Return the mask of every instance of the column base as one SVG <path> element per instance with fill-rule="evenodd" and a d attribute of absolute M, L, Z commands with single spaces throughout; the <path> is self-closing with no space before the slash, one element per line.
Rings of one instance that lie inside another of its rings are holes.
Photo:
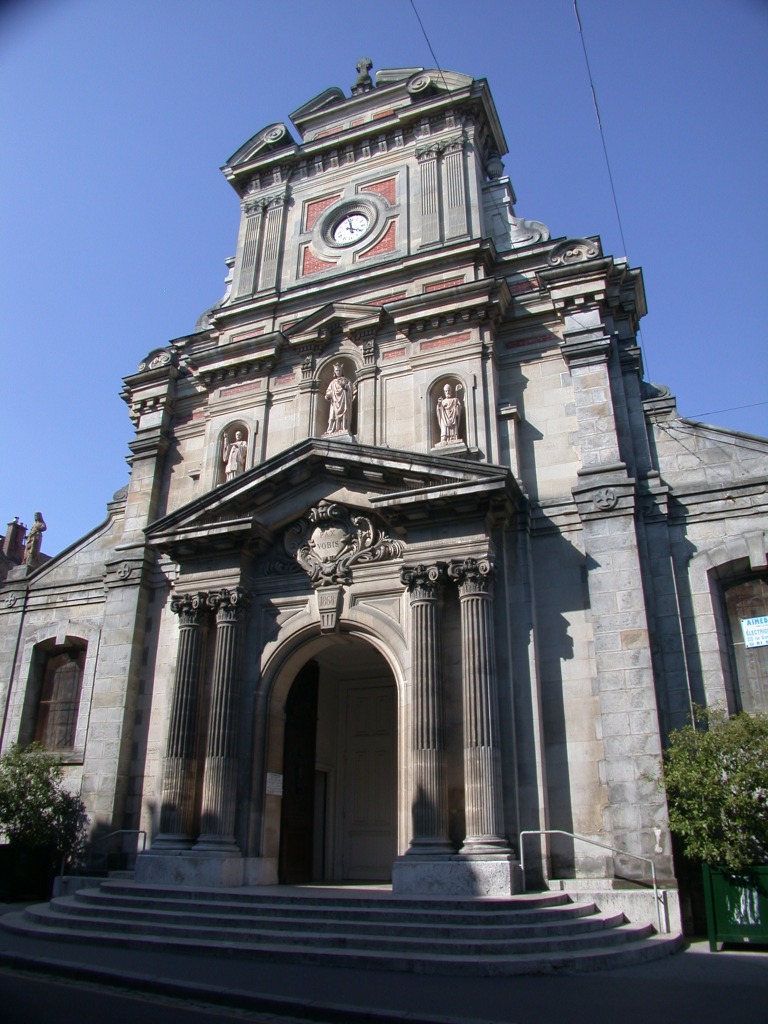
<path fill-rule="evenodd" d="M 160 833 L 154 839 L 152 848 L 154 852 L 174 852 L 187 851 L 191 849 L 195 841 L 193 837 L 187 834 L 178 833 Z"/>
<path fill-rule="evenodd" d="M 430 859 L 405 855 L 397 859 L 393 865 L 392 878 L 392 891 L 398 895 L 437 895 L 451 897 L 500 897 L 509 896 L 522 891 L 522 878 L 518 862 L 512 854 L 490 856 L 454 854 L 450 856 Z"/>
<path fill-rule="evenodd" d="M 140 854 L 137 858 L 134 877 L 137 883 L 189 887 L 238 887 L 244 884 L 246 859 L 237 852 L 233 853 L 157 850 L 153 847 L 150 851 Z"/>

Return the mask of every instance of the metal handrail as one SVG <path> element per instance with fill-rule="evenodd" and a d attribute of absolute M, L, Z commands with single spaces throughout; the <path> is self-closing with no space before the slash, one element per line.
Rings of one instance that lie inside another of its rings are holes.
<path fill-rule="evenodd" d="M 93 844 L 101 843 L 117 835 L 130 834 L 140 835 L 142 838 L 142 853 L 146 850 L 147 831 L 139 829 L 120 829 L 101 836 L 98 836 L 93 839 Z M 65 872 L 65 868 L 67 863 L 67 857 L 63 856 L 61 860 L 60 870 L 60 874 L 63 878 Z"/>
<path fill-rule="evenodd" d="M 133 834 L 142 836 L 142 848 L 141 852 L 145 852 L 146 846 L 147 833 L 145 830 L 137 829 L 119 829 L 104 835 L 95 837 L 93 841 L 95 843 L 103 842 L 117 835 Z"/>
<path fill-rule="evenodd" d="M 660 907 L 662 899 L 659 893 L 654 860 L 598 842 L 587 837 L 557 829 L 550 830 L 525 830 L 520 833 L 520 867 L 523 879 L 523 891 L 526 892 L 526 885 L 524 859 L 523 838 L 529 835 L 561 835 L 578 840 L 623 856 L 629 857 L 650 865 L 651 870 L 658 927 L 659 933 L 666 933 L 666 929 L 663 925 Z"/>

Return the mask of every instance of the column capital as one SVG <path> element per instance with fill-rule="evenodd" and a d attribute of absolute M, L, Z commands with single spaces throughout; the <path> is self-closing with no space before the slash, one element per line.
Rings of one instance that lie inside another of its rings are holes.
<path fill-rule="evenodd" d="M 407 566 L 402 568 L 400 574 L 401 583 L 408 589 L 412 601 L 436 599 L 438 594 L 439 587 L 444 578 L 445 570 L 443 563 L 436 563 L 428 566 L 421 564 L 411 567 Z"/>
<path fill-rule="evenodd" d="M 468 558 L 463 560 L 451 562 L 448 568 L 448 576 L 458 584 L 461 597 L 476 595 L 491 595 L 496 571 L 494 566 L 490 560 L 486 558 L 482 559 Z"/>
<path fill-rule="evenodd" d="M 225 588 L 210 593 L 207 598 L 208 606 L 215 612 L 218 623 L 227 622 L 235 622 L 243 611 L 247 610 L 252 598 L 251 593 L 240 586 L 230 590 Z"/>
<path fill-rule="evenodd" d="M 173 613 L 178 615 L 182 626 L 190 626 L 199 624 L 200 620 L 208 609 L 208 595 L 202 591 L 197 593 L 177 594 L 172 596 L 170 606 Z"/>

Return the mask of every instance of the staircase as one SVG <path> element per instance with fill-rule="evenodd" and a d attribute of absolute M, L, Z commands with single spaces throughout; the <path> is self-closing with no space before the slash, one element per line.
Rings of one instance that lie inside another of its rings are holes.
<path fill-rule="evenodd" d="M 622 913 L 601 913 L 592 901 L 574 901 L 563 892 L 520 895 L 504 899 L 455 900 L 397 897 L 385 888 L 278 887 L 234 890 L 169 888 L 112 880 L 0 918 L 0 926 L 15 933 L 42 939 L 196 953 L 280 962 L 452 975 L 506 975 L 567 970 L 590 970 L 637 963 L 674 953 L 681 945 L 681 936 L 658 936 L 650 926 L 628 923 Z"/>

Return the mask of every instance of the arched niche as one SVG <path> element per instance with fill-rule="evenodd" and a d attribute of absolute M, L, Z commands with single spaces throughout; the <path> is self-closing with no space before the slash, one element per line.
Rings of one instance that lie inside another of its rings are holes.
<path fill-rule="evenodd" d="M 318 398 L 315 416 L 315 436 L 344 436 L 356 434 L 358 417 L 357 402 L 356 365 L 350 357 L 341 355 L 331 358 L 320 367 L 318 373 Z"/>
<path fill-rule="evenodd" d="M 429 389 L 428 396 L 429 438 L 431 448 L 447 448 L 457 445 L 468 446 L 466 403 L 467 390 L 464 381 L 455 374 L 443 374 L 434 380 Z"/>
<path fill-rule="evenodd" d="M 216 445 L 216 468 L 215 485 L 217 486 L 244 473 L 253 464 L 252 441 L 252 433 L 243 420 L 238 419 L 230 422 L 219 433 Z"/>

